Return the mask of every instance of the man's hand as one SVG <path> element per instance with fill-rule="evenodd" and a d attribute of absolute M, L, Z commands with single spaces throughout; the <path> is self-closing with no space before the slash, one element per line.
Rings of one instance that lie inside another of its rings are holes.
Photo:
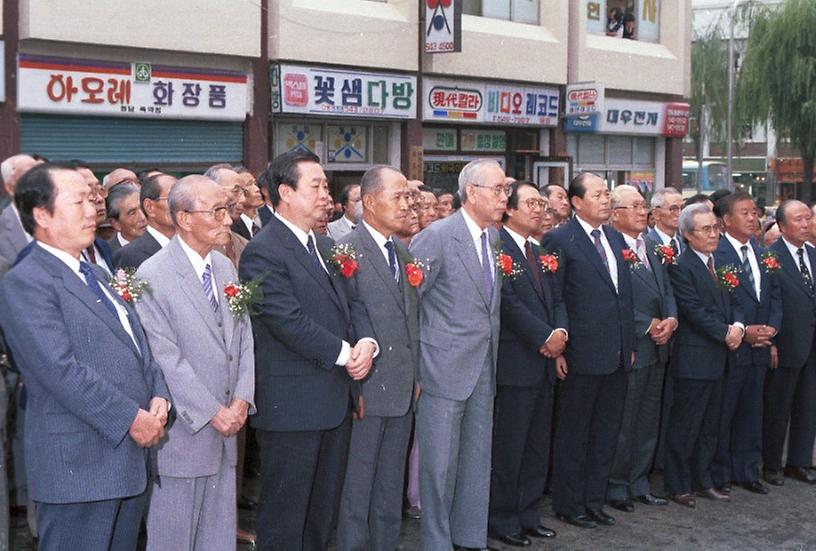
<path fill-rule="evenodd" d="M 556 357 L 556 375 L 558 379 L 562 380 L 566 379 L 568 372 L 568 366 L 566 360 L 563 356 Z"/>
<path fill-rule="evenodd" d="M 150 412 L 140 408 L 137 413 L 136 417 L 130 427 L 129 432 L 130 437 L 142 448 L 148 448 L 157 444 L 164 435 L 163 424 L 157 416 Z"/>
<path fill-rule="evenodd" d="M 371 341 L 365 340 L 359 342 L 352 348 L 349 361 L 346 363 L 345 367 L 350 377 L 354 380 L 361 380 L 366 377 L 372 365 L 375 348 Z"/>
<path fill-rule="evenodd" d="M 771 361 L 770 366 L 771 369 L 777 369 L 779 360 L 778 355 L 778 350 L 775 345 L 771 345 L 770 350 L 770 357 Z"/>
<path fill-rule="evenodd" d="M 726 344 L 730 350 L 736 350 L 740 345 L 742 341 L 743 335 L 743 331 L 738 327 L 734 325 L 729 325 L 727 333 L 725 339 Z"/>
<path fill-rule="evenodd" d="M 352 410 L 352 416 L 354 420 L 360 420 L 364 419 L 365 415 L 365 409 L 364 398 L 361 394 L 358 399 L 358 403 L 357 407 Z"/>
<path fill-rule="evenodd" d="M 414 402 L 418 401 L 421 395 L 422 389 L 421 390 L 421 385 L 418 381 L 415 384 L 415 391 Z"/>
<path fill-rule="evenodd" d="M 159 397 L 155 397 L 151 399 L 149 407 L 149 412 L 158 418 L 162 426 L 166 425 L 168 418 L 169 404 L 166 399 Z"/>
<path fill-rule="evenodd" d="M 745 332 L 744 340 L 749 343 L 753 347 L 762 347 L 771 346 L 771 338 L 775 333 L 775 329 L 762 325 L 750 325 L 746 327 Z"/>
<path fill-rule="evenodd" d="M 229 404 L 229 409 L 233 411 L 237 414 L 241 427 L 245 424 L 247 419 L 248 413 L 249 404 L 244 400 L 236 398 Z"/>
<path fill-rule="evenodd" d="M 233 410 L 227 407 L 221 406 L 215 416 L 212 418 L 210 423 L 212 427 L 225 437 L 229 437 L 237 433 L 240 429 L 242 424 L 237 413 Z"/>
<path fill-rule="evenodd" d="M 655 318 L 652 322 L 649 331 L 650 338 L 658 345 L 663 345 L 667 343 L 673 334 L 677 326 L 677 321 L 673 318 L 667 318 L 663 320 L 659 320 Z"/>
<path fill-rule="evenodd" d="M 547 340 L 540 348 L 538 352 L 548 358 L 555 358 L 562 354 L 566 346 L 566 334 L 560 330 L 555 330 Z"/>

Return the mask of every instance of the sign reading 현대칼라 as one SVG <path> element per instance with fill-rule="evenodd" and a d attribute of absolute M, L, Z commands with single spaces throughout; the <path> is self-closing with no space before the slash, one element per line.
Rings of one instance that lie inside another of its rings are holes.
<path fill-rule="evenodd" d="M 18 72 L 18 111 L 25 112 L 58 113 L 151 118 L 244 121 L 247 111 L 248 77 L 246 73 L 222 70 L 174 67 L 144 63 L 93 60 L 20 54 Z"/>
<path fill-rule="evenodd" d="M 295 113 L 354 117 L 410 119 L 416 116 L 416 76 L 376 73 L 281 64 L 272 66 L 270 71 L 272 112 L 281 113 Z"/>

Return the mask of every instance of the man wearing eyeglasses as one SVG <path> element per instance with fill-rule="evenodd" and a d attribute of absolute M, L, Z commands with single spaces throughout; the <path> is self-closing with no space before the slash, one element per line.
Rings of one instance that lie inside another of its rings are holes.
<path fill-rule="evenodd" d="M 649 245 L 668 245 L 675 249 L 675 255 L 680 253 L 686 248 L 678 232 L 679 218 L 683 203 L 682 194 L 673 188 L 668 187 L 656 191 L 651 198 L 651 204 L 655 226 L 648 232 L 647 237 L 653 243 Z"/>
<path fill-rule="evenodd" d="M 147 221 L 147 228 L 143 235 L 115 252 L 113 256 L 115 268 L 130 267 L 138 268 L 145 261 L 168 244 L 170 240 L 175 234 L 176 229 L 171 217 L 167 202 L 170 190 L 176 182 L 176 178 L 166 174 L 160 173 L 146 178 L 140 192 L 140 199 Z"/>
<path fill-rule="evenodd" d="M 420 378 L 423 391 L 417 407 L 417 433 L 420 446 L 420 490 L 422 509 L 422 549 L 482 549 L 486 545 L 491 456 L 492 417 L 496 383 L 495 375 L 498 344 L 502 275 L 497 265 L 498 233 L 494 225 L 502 220 L 510 188 L 505 183 L 505 173 L 495 161 L 481 159 L 469 162 L 459 175 L 459 191 L 463 206 L 457 213 L 430 225 L 413 239 L 410 249 L 413 256 L 428 264 L 424 282 L 418 288 L 420 299 Z"/>
<path fill-rule="evenodd" d="M 147 549 L 235 549 L 237 433 L 254 411 L 254 359 L 252 330 L 247 312 L 234 315 L 223 290 L 226 284 L 238 281 L 237 271 L 229 259 L 212 249 L 226 244 L 230 237 L 227 195 L 215 182 L 204 176 L 190 175 L 178 181 L 168 195 L 168 208 L 178 231 L 166 247 L 144 262 L 137 272 L 137 278 L 150 283 L 150 290 L 135 305 L 142 318 L 151 350 L 163 373 L 173 400 L 177 420 L 168 431 L 157 457 L 159 482 L 152 487 L 147 524 Z"/>
<path fill-rule="evenodd" d="M 696 507 L 695 495 L 718 501 L 729 501 L 730 497 L 716 489 L 711 470 L 718 437 L 723 377 L 730 351 L 738 349 L 745 333 L 742 314 L 737 299 L 718 269 L 727 268 L 716 264 L 713 253 L 718 248 L 719 228 L 716 216 L 706 204 L 693 204 L 684 208 L 679 217 L 679 227 L 689 246 L 679 257 L 676 265 L 668 266 L 678 308 L 679 322 L 674 343 L 671 371 L 674 400 L 670 406 L 665 455 L 665 488 L 672 500 L 683 506 Z"/>

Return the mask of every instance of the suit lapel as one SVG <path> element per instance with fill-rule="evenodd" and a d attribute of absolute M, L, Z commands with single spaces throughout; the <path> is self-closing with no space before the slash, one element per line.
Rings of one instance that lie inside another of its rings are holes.
<path fill-rule="evenodd" d="M 531 271 L 532 269 L 527 261 L 526 254 L 522 254 L 516 242 L 513 238 L 504 228 L 500 233 L 504 249 L 508 252 L 515 262 L 518 262 L 524 269 L 524 273 L 530 285 L 534 290 L 536 295 L 543 302 L 545 302 L 543 294 L 544 281 L 543 273 L 541 279 L 541 289 L 536 285 L 534 277 Z M 534 261 L 535 269 L 540 269 L 539 259 L 534 257 Z"/>
<path fill-rule="evenodd" d="M 211 256 L 213 267 L 213 271 L 217 288 L 214 287 L 214 291 L 219 294 L 219 301 L 221 318 L 223 326 L 223 333 L 225 349 L 226 351 L 230 350 L 236 327 L 235 317 L 230 310 L 225 296 L 222 290 L 225 286 L 232 278 L 232 273 L 229 269 L 229 260 L 226 265 L 223 258 L 217 257 L 214 251 Z"/>
<path fill-rule="evenodd" d="M 349 317 L 349 312 L 343 289 L 338 283 L 336 278 L 342 277 L 336 270 L 331 268 L 326 261 L 328 272 L 325 278 L 323 278 L 324 288 L 329 289 L 329 294 L 334 302 L 347 318 Z M 316 239 L 316 249 L 319 255 L 324 259 L 329 258 L 331 254 L 331 248 L 324 240 Z M 313 261 L 309 258 L 309 254 L 304 250 L 307 259 L 314 265 Z M 321 269 L 314 266 L 315 271 Z M 326 240 L 331 243 L 330 239 Z"/>
<path fill-rule="evenodd" d="M 489 308 L 491 307 L 489 299 L 485 294 L 483 284 L 481 280 L 482 266 L 479 261 L 479 257 L 469 230 L 461 212 L 454 215 L 459 217 L 455 221 L 454 230 L 452 237 L 459 242 L 460 246 L 456 248 L 455 253 L 463 264 L 465 271 L 475 286 L 485 305 Z M 498 277 L 497 270 L 494 269 L 494 284 Z M 493 293 L 495 296 L 495 284 Z M 492 254 L 489 249 L 488 254 Z"/>
<path fill-rule="evenodd" d="M 772 249 L 776 252 L 784 271 L 793 282 L 795 287 L 797 288 L 808 297 L 812 299 L 812 295 L 805 284 L 798 267 L 798 259 L 794 258 L 780 237 L 778 241 L 773 245 Z M 811 261 L 811 266 L 816 265 Z"/>
<path fill-rule="evenodd" d="M 595 246 L 576 218 L 570 220 L 573 241 L 614 292 L 615 290 L 609 270 L 605 267 Z M 617 263 L 619 266 L 624 262 L 616 257 Z"/>
<path fill-rule="evenodd" d="M 399 285 L 392 275 L 390 267 L 385 260 L 385 258 L 377 243 L 364 224 L 360 224 L 354 231 L 360 236 L 362 247 L 366 254 L 361 257 L 360 261 L 369 263 L 372 270 L 382 279 L 384 284 L 401 309 L 405 312 L 405 307 L 402 294 Z M 398 268 L 400 275 L 400 283 L 405 279 L 403 266 L 400 265 L 399 255 L 396 254 L 396 243 L 395 246 L 395 257 L 397 257 Z"/>
<path fill-rule="evenodd" d="M 187 256 L 175 238 L 166 246 L 172 248 L 170 256 L 173 260 L 175 269 L 180 279 L 180 287 L 198 313 L 199 316 L 218 339 L 223 342 L 223 333 L 218 326 L 218 320 L 208 299 L 205 295 L 202 284 Z M 218 294 L 219 310 L 229 309 L 219 291 L 225 282 L 219 280 L 215 276 L 212 286 L 214 293 Z"/>

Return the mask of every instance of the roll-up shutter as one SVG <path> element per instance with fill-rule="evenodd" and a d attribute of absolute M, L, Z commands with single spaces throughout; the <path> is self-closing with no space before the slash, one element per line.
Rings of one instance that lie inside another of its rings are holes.
<path fill-rule="evenodd" d="M 21 150 L 27 153 L 36 153 L 52 160 L 81 159 L 90 163 L 148 164 L 153 165 L 167 163 L 179 164 L 192 163 L 236 162 L 241 160 L 243 155 L 243 131 L 241 122 L 228 122 L 138 119 L 134 118 L 60 116 L 33 114 L 21 114 Z"/>

